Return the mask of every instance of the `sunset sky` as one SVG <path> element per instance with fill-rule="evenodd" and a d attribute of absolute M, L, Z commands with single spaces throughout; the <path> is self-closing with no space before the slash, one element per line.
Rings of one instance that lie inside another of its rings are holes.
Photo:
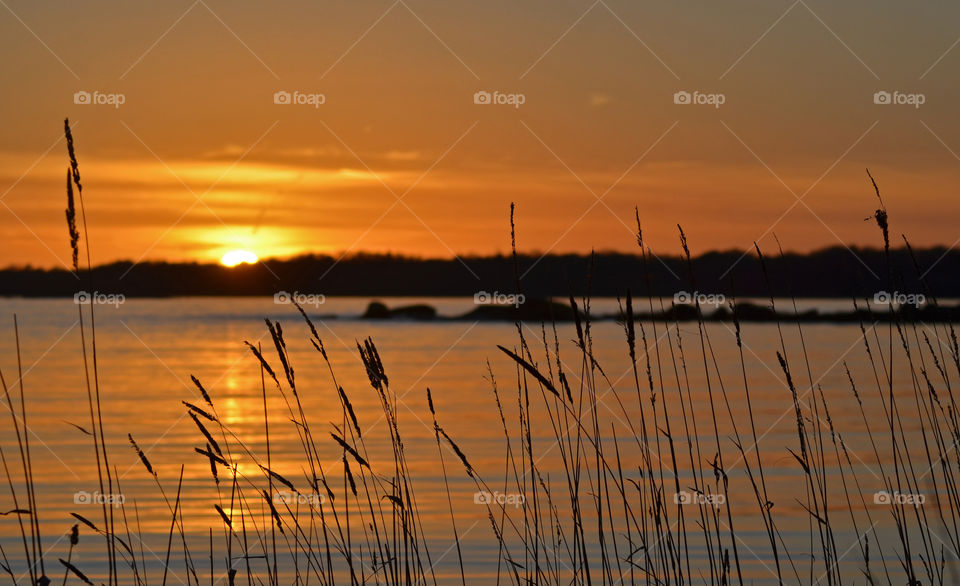
<path fill-rule="evenodd" d="M 633 208 L 638 207 L 647 237 L 656 251 L 677 252 L 676 223 L 682 223 L 696 252 L 772 243 L 774 231 L 787 249 L 802 251 L 838 244 L 877 245 L 876 227 L 863 221 L 877 205 L 864 169 L 868 166 L 880 184 L 895 233 L 906 233 L 916 245 L 952 245 L 959 239 L 960 186 L 960 4 L 951 2 L 785 0 L 712 2 L 596 0 L 453 1 L 423 0 L 275 2 L 192 0 L 158 2 L 3 0 L 0 5 L 4 121 L 0 144 L 0 265 L 64 266 L 70 256 L 65 222 L 63 118 L 70 117 L 76 138 L 95 263 L 126 259 L 214 261 L 230 249 L 248 249 L 263 257 L 385 250 L 432 257 L 503 252 L 509 250 L 509 202 L 517 202 L 518 246 L 529 251 L 633 250 Z M 476 104 L 477 91 L 521 94 L 522 104 Z M 697 96 L 720 94 L 723 104 L 676 104 L 675 93 Z M 276 104 L 276 91 L 298 96 L 321 104 Z M 910 103 L 875 104 L 877 91 Z M 76 92 L 87 92 L 103 104 L 75 103 Z"/>

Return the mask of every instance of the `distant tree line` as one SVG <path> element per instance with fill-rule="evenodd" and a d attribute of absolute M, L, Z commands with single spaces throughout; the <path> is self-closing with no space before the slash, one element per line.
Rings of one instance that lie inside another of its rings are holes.
<path fill-rule="evenodd" d="M 0 295 L 38 297 L 70 296 L 79 291 L 95 291 L 144 297 L 245 295 L 272 295 L 280 291 L 362 296 L 470 296 L 482 292 L 514 293 L 519 291 L 528 297 L 581 295 L 623 296 L 629 289 L 634 296 L 671 296 L 681 291 L 755 297 L 783 296 L 843 298 L 872 296 L 880 292 L 922 293 L 942 297 L 960 297 L 960 252 L 943 248 L 890 250 L 889 262 L 882 250 L 835 247 L 810 253 L 766 256 L 762 264 L 757 255 L 738 252 L 712 252 L 693 258 L 689 265 L 683 257 L 648 257 L 646 262 L 638 255 L 611 253 L 588 255 L 519 255 L 515 262 L 511 256 L 467 257 L 459 259 L 423 259 L 391 255 L 360 254 L 343 258 L 313 255 L 228 268 L 215 264 L 149 262 L 145 263 L 118 262 L 100 266 L 77 275 L 62 269 L 9 268 L 0 271 Z"/>

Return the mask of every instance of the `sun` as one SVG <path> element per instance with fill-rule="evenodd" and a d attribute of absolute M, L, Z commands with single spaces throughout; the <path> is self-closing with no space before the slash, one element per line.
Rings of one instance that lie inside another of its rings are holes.
<path fill-rule="evenodd" d="M 254 253 L 248 250 L 231 250 L 223 255 L 220 260 L 221 264 L 227 267 L 234 267 L 243 264 L 254 264 L 258 262 L 258 256 Z"/>

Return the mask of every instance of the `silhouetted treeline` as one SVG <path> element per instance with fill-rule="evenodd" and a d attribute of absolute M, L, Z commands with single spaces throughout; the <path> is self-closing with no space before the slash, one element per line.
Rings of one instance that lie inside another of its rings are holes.
<path fill-rule="evenodd" d="M 338 260 L 329 256 L 308 256 L 229 268 L 214 264 L 116 262 L 76 275 L 68 271 L 19 268 L 0 270 L 0 296 L 65 296 L 84 291 L 158 297 L 192 295 L 272 295 L 280 291 L 365 296 L 469 296 L 481 292 L 515 293 L 518 272 L 520 292 L 529 297 L 580 295 L 618 296 L 630 289 L 635 296 L 652 295 L 671 296 L 680 291 L 763 297 L 772 292 L 775 296 L 824 297 L 872 296 L 881 291 L 960 297 L 960 253 L 942 248 L 915 250 L 913 256 L 905 249 L 891 251 L 889 267 L 882 250 L 833 248 L 802 255 L 769 256 L 765 259 L 770 288 L 758 257 L 737 252 L 712 252 L 692 259 L 693 285 L 686 260 L 676 257 L 649 257 L 646 265 L 639 256 L 624 254 L 518 256 L 516 272 L 512 256 L 475 257 L 439 260 L 383 255 L 357 255 Z"/>

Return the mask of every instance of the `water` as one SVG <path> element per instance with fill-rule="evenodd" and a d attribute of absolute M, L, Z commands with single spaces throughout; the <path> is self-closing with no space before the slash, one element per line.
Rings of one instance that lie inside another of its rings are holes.
<path fill-rule="evenodd" d="M 341 451 L 327 434 L 344 419 L 328 367 L 308 341 L 309 331 L 292 306 L 274 304 L 272 299 L 130 299 L 118 306 L 97 306 L 97 351 L 104 426 L 129 528 L 144 539 L 128 536 L 119 507 L 115 523 L 154 578 L 165 556 L 171 518 L 167 502 L 127 441 L 128 432 L 147 453 L 170 504 L 183 466 L 182 506 L 186 536 L 202 581 L 206 581 L 210 527 L 215 547 L 214 574 L 221 578 L 225 570 L 225 531 L 214 503 L 229 507 L 230 473 L 221 469 L 221 485 L 212 481 L 209 460 L 193 451 L 207 443 L 180 401 L 204 405 L 189 377 L 195 375 L 210 393 L 221 421 L 265 463 L 264 407 L 259 365 L 243 342 L 259 346 L 282 380 L 283 374 L 262 318 L 282 323 L 301 401 L 335 491 L 343 495 Z M 460 582 L 449 508 L 454 510 L 466 572 L 472 583 L 495 582 L 499 547 L 474 483 L 444 444 L 442 470 L 425 391 L 431 388 L 440 424 L 460 446 L 488 485 L 513 496 L 518 490 L 504 484 L 506 443 L 489 377 L 496 379 L 515 450 L 519 450 L 516 365 L 496 345 L 517 349 L 517 328 L 511 323 L 433 322 L 373 322 L 358 319 L 369 299 L 331 299 L 308 311 L 314 316 L 338 381 L 352 400 L 375 469 L 390 473 L 388 428 L 355 344 L 370 336 L 375 341 L 397 400 L 398 420 L 424 530 L 439 583 Z M 33 473 L 48 573 L 59 576 L 69 547 L 65 537 L 77 513 L 99 525 L 104 520 L 97 500 L 97 471 L 91 438 L 75 426 L 91 429 L 76 304 L 70 300 L 1 300 L 0 366 L 9 387 L 19 388 L 12 314 L 17 314 Z M 882 576 L 880 553 L 886 546 L 890 570 L 899 572 L 894 552 L 899 545 L 890 506 L 872 501 L 884 485 L 877 459 L 890 471 L 890 440 L 872 445 L 863 419 L 882 431 L 885 419 L 875 376 L 857 325 L 809 324 L 803 330 L 810 371 L 808 376 L 795 326 L 783 327 L 793 376 L 802 399 L 809 400 L 810 378 L 831 408 L 823 414 L 843 440 L 865 500 L 856 513 L 856 530 L 847 510 L 843 482 L 854 484 L 849 469 L 843 480 L 836 466 L 829 467 L 827 490 L 842 574 L 857 579 L 863 566 L 856 538 L 870 530 L 872 571 Z M 774 324 L 746 324 L 743 331 L 744 357 L 768 491 L 782 539 L 803 582 L 809 581 L 809 555 L 820 555 L 817 542 L 811 551 L 803 474 L 789 450 L 799 451 L 791 394 L 776 357 L 780 335 Z M 773 557 L 743 462 L 733 443 L 733 419 L 755 470 L 742 371 L 731 324 L 706 324 L 711 346 L 707 353 L 720 441 L 730 482 L 728 497 L 744 576 L 760 584 L 772 579 Z M 614 440 L 619 448 L 625 477 L 640 480 L 638 394 L 621 324 L 603 321 L 592 326 L 594 355 L 605 376 L 597 375 L 598 419 L 612 457 Z M 702 453 L 693 457 L 708 471 L 717 449 L 697 323 L 680 323 L 679 332 L 686 356 L 686 371 L 675 374 L 669 355 L 679 351 L 675 331 L 667 338 L 662 323 L 657 325 L 665 388 L 657 387 L 657 409 L 669 411 L 681 482 L 694 483 L 677 379 L 695 413 Z M 272 468 L 305 490 L 304 453 L 284 402 L 269 378 L 266 384 Z M 539 391 L 532 387 L 532 443 L 541 476 L 558 495 L 567 491 L 554 424 L 575 428 L 574 421 L 550 422 Z M 919 418 L 905 417 L 902 423 L 925 494 L 932 528 L 940 523 L 935 503 L 937 471 L 927 471 Z M 81 524 L 81 539 L 71 561 L 94 577 L 104 572 L 103 539 Z M 584 371 L 572 323 L 557 326 L 561 361 L 575 394 Z M 0 518 L 3 552 L 21 575 L 23 552 L 15 516 Z M 6 406 L 0 440 L 15 483 L 22 481 L 15 437 Z M 388 305 L 429 302 L 444 315 L 460 315 L 472 308 L 472 299 L 386 300 Z M 703 567 L 708 554 L 695 523 L 698 507 L 688 507 L 691 565 Z M 542 370 L 547 371 L 540 324 L 525 324 L 522 330 Z M 895 370 L 895 393 L 905 401 L 915 400 L 909 371 Z M 174 542 L 171 583 L 188 583 L 178 536 Z M 235 447 L 231 455 L 243 474 L 264 479 L 252 459 Z M 916 328 L 935 344 L 948 340 L 944 328 L 925 325 Z M 641 398 L 649 401 L 643 352 L 638 357 Z M 844 367 L 848 367 L 864 400 L 864 416 L 858 408 Z M 570 504 L 559 497 L 555 505 L 561 522 L 569 522 Z M 886 326 L 867 332 L 871 343 L 888 342 Z M 616 300 L 597 300 L 593 308 L 601 313 L 616 310 Z M 842 310 L 847 304 L 810 301 L 801 306 Z M 592 507 L 592 489 L 585 479 L 580 505 Z M 269 513 L 260 502 L 259 518 L 246 521 L 269 526 Z M 828 464 L 836 461 L 828 430 L 824 443 Z M 4 481 L 2 510 L 16 508 Z M 506 508 L 522 527 L 521 508 Z M 264 573 L 263 559 L 250 561 L 255 572 Z M 643 325 L 651 345 L 655 334 L 650 323 Z M 670 478 L 663 435 L 659 446 Z M 291 573 L 293 562 L 285 558 L 280 571 Z M 23 509 L 23 484 L 15 484 Z M 589 408 L 580 420 L 590 424 Z M 553 347 L 553 330 L 544 332 Z M 730 411 L 720 393 L 727 391 Z"/>

